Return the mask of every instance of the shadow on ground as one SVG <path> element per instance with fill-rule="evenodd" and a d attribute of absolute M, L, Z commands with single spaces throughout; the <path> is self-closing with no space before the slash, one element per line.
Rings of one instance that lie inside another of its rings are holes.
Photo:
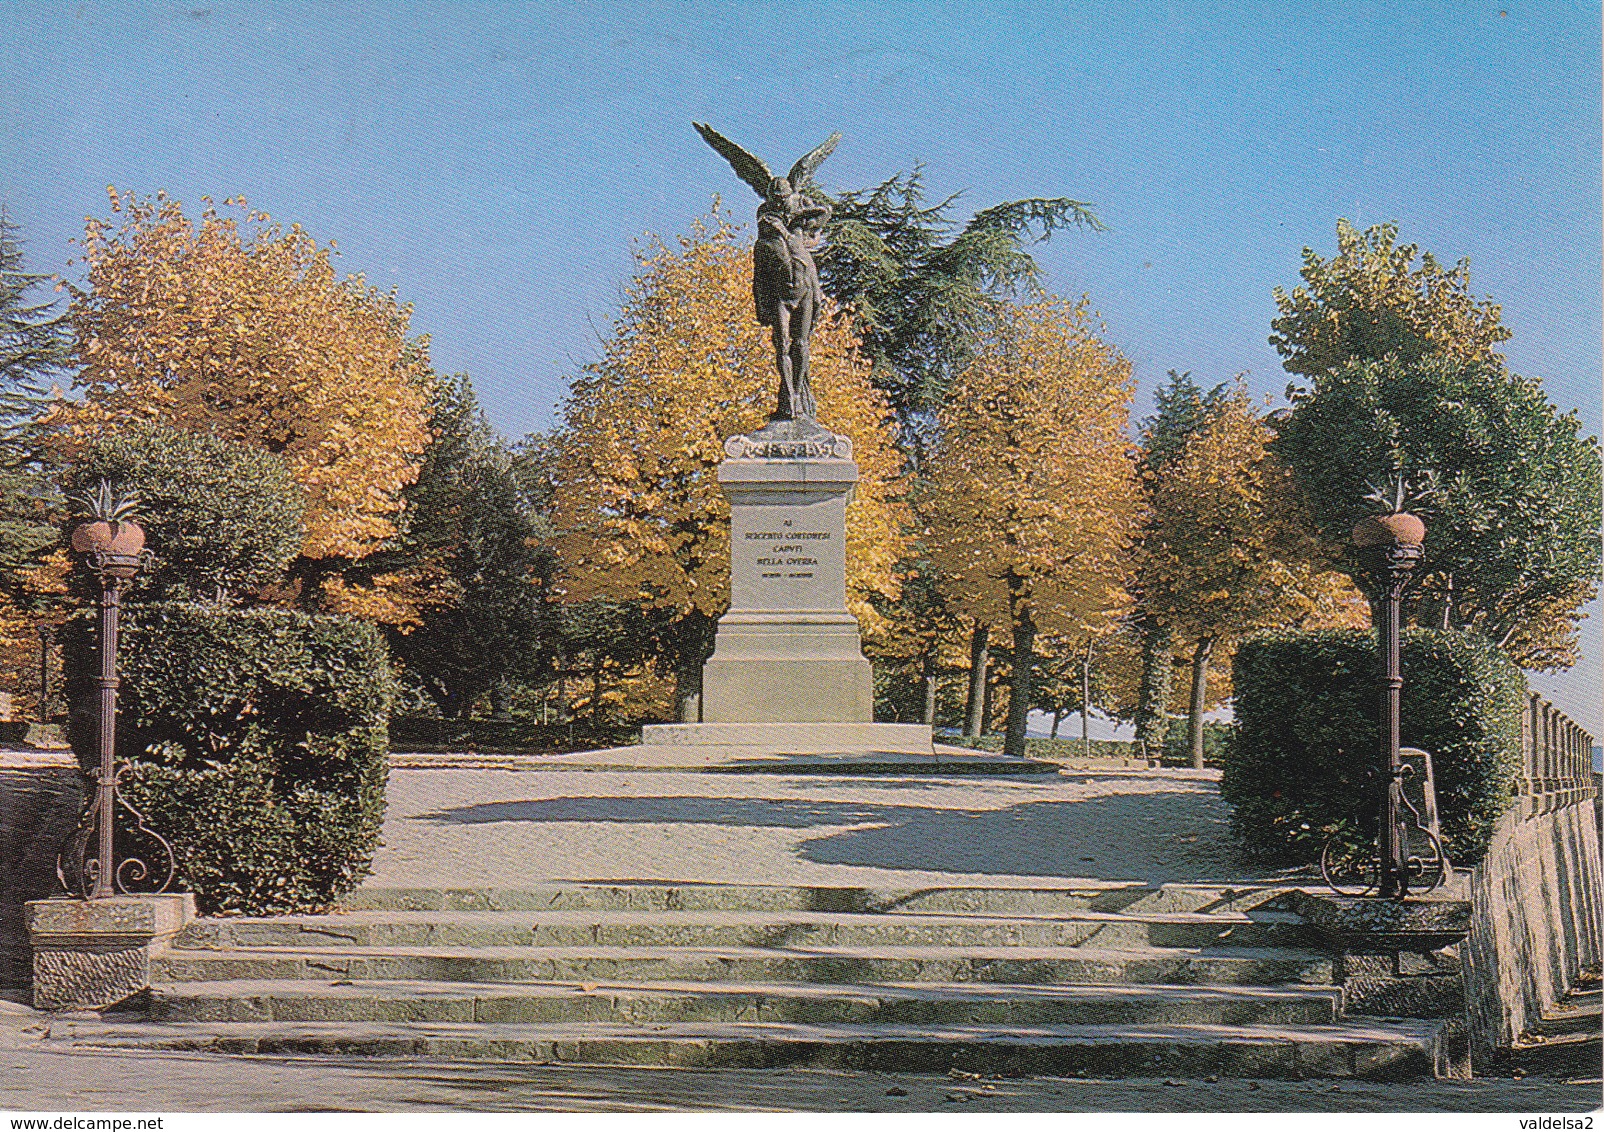
<path fill-rule="evenodd" d="M 692 796 L 562 798 L 482 803 L 422 815 L 423 820 L 450 824 L 523 823 L 644 823 L 795 828 L 838 827 L 806 841 L 798 850 L 802 859 L 821 864 L 1001 875 L 1082 876 L 1152 882 L 1229 879 L 1239 874 L 1229 837 L 1228 809 L 1212 789 L 1181 788 L 1173 791 L 1106 795 L 1088 799 L 1028 802 L 996 809 L 969 810 L 845 802 L 716 798 Z"/>

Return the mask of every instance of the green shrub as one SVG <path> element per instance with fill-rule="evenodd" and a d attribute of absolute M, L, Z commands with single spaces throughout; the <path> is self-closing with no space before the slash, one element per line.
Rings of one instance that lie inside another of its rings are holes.
<path fill-rule="evenodd" d="M 128 799 L 175 848 L 181 885 L 194 892 L 201 910 L 263 914 L 321 909 L 351 889 L 367 874 L 382 822 L 387 764 L 386 717 L 393 694 L 393 679 L 383 639 L 372 626 L 344 618 L 265 608 L 243 610 L 180 602 L 131 607 L 123 625 L 117 754 L 129 763 L 123 782 Z M 96 758 L 96 652 L 90 620 L 74 622 L 66 640 L 73 744 L 85 764 Z"/>
<path fill-rule="evenodd" d="M 302 543 L 304 494 L 281 458 L 269 452 L 206 434 L 143 423 L 89 442 L 73 466 L 69 487 L 81 493 L 105 478 L 140 501 L 134 517 L 147 532 L 155 562 L 145 573 L 136 592 L 140 600 L 196 598 L 213 599 L 220 593 L 249 594 L 280 581 L 286 566 L 298 555 Z"/>
<path fill-rule="evenodd" d="M 1057 738 L 1041 737 L 1026 737 L 1026 757 L 1051 761 L 1071 761 L 1088 757 L 1087 747 L 1080 738 L 1061 735 Z M 937 735 L 935 740 L 941 744 L 989 752 L 1002 752 L 1005 738 L 1002 734 L 993 733 L 979 737 L 949 736 Z M 1125 740 L 1107 740 L 1093 739 L 1090 745 L 1089 757 L 1097 759 L 1136 759 L 1135 743 Z"/>
<path fill-rule="evenodd" d="M 390 722 L 389 733 L 392 751 L 413 753 L 534 753 L 600 749 L 631 744 L 639 740 L 639 728 L 621 724 L 596 726 L 585 716 L 566 723 L 544 723 L 530 718 L 452 720 L 418 716 L 393 716 Z"/>
<path fill-rule="evenodd" d="M 1233 723 L 1205 720 L 1203 724 L 1204 754 L 1206 766 L 1221 767 L 1226 764 L 1235 740 L 1235 727 Z M 1186 717 L 1167 719 L 1168 726 L 1162 754 L 1158 758 L 1163 765 L 1192 766 L 1192 751 Z"/>
<path fill-rule="evenodd" d="M 1376 788 L 1365 772 L 1379 766 L 1375 636 L 1368 631 L 1332 630 L 1313 632 L 1276 632 L 1249 639 L 1239 649 L 1234 664 L 1236 743 L 1226 761 L 1221 790 L 1232 809 L 1232 827 L 1239 844 L 1253 857 L 1268 864 L 1289 865 L 1317 861 L 1322 841 L 1332 830 L 1347 829 L 1357 838 L 1374 838 Z M 1520 717 L 1525 695 L 1525 678 L 1501 652 L 1476 635 L 1414 629 L 1402 641 L 1401 744 L 1431 751 L 1445 848 L 1456 865 L 1472 864 L 1484 854 L 1493 824 L 1507 807 L 1520 767 Z"/>

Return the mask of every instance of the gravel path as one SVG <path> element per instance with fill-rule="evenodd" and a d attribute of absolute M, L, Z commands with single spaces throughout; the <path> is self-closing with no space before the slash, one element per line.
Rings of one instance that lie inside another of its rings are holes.
<path fill-rule="evenodd" d="M 474 769 L 397 770 L 391 773 L 383 841 L 369 885 L 408 887 L 512 887 L 548 881 L 642 880 L 891 887 L 963 882 L 1018 886 L 1055 878 L 1150 882 L 1232 880 L 1251 875 L 1232 858 L 1227 809 L 1218 796 L 1216 772 L 1160 771 L 1033 778 L 957 778 Z"/>

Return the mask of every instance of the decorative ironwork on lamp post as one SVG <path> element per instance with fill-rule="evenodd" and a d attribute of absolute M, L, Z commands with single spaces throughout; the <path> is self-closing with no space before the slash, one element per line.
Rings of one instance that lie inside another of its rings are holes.
<path fill-rule="evenodd" d="M 1403 819 L 1402 780 L 1405 772 L 1400 757 L 1400 699 L 1403 682 L 1400 663 L 1400 602 L 1421 556 L 1426 527 L 1418 517 L 1402 511 L 1401 487 L 1397 508 L 1392 514 L 1369 517 L 1357 523 L 1351 535 L 1364 576 L 1376 599 L 1375 618 L 1378 637 L 1379 749 L 1384 788 L 1380 793 L 1380 880 L 1378 896 L 1401 900 L 1409 891 L 1408 849 Z"/>
<path fill-rule="evenodd" d="M 95 900 L 133 891 L 161 892 L 172 882 L 176 864 L 170 845 L 146 826 L 142 816 L 120 796 L 115 755 L 116 712 L 118 687 L 117 650 L 122 591 L 146 562 L 143 528 L 128 518 L 137 501 L 117 498 L 104 479 L 95 493 L 83 500 L 93 517 L 74 528 L 70 545 L 100 582 L 100 613 L 97 741 L 99 764 L 94 797 L 57 862 L 58 878 L 68 892 Z M 160 853 L 159 865 L 133 854 L 118 860 L 115 833 L 115 810 L 119 805 L 134 818 L 136 831 L 151 842 Z"/>

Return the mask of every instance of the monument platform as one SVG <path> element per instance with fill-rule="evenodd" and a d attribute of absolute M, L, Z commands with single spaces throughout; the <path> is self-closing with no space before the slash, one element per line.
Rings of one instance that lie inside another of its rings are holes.
<path fill-rule="evenodd" d="M 826 742 L 790 743 L 777 734 L 715 735 L 709 737 L 762 739 L 754 743 L 662 741 L 657 732 L 700 726 L 718 728 L 724 725 L 647 725 L 642 744 L 560 754 L 404 753 L 391 756 L 391 769 L 444 769 L 696 772 L 741 774 L 902 776 L 1045 775 L 1058 778 L 1061 768 L 1055 763 L 937 744 L 904 741 L 905 750 L 875 749 L 860 736 L 833 745 Z M 880 724 L 871 727 L 929 732 L 914 725 Z M 822 729 L 820 724 L 797 729 L 799 734 Z M 876 745 L 883 748 L 895 746 L 898 736 Z M 729 725 L 741 729 L 776 725 Z"/>
<path fill-rule="evenodd" d="M 642 728 L 642 745 L 721 749 L 730 753 L 758 750 L 787 755 L 896 754 L 933 755 L 932 731 L 929 725 L 884 723 L 769 723 L 707 723 L 648 725 Z"/>

